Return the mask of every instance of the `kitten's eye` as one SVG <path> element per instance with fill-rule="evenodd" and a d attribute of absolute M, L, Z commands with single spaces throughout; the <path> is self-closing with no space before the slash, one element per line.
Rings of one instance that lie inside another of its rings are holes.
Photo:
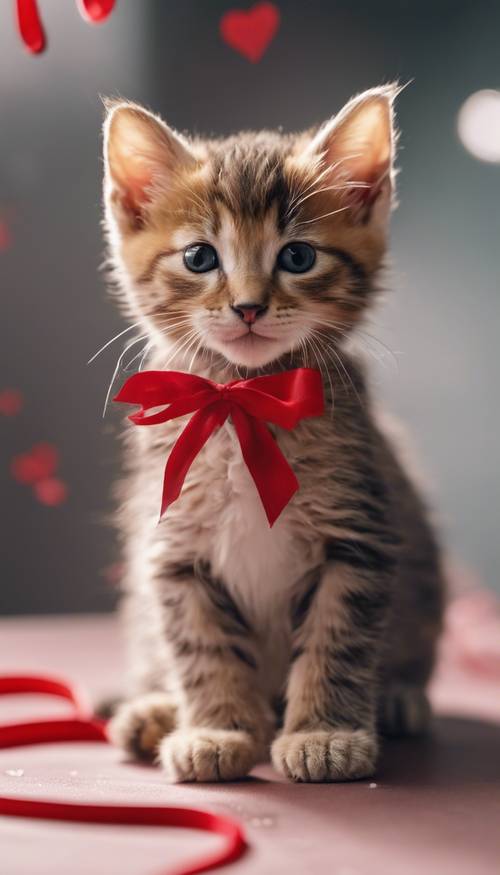
<path fill-rule="evenodd" d="M 277 263 L 279 268 L 288 272 L 295 273 L 303 273 L 309 271 L 313 266 L 316 260 L 316 253 L 314 248 L 309 244 L 302 242 L 294 242 L 283 247 L 278 256 Z"/>
<path fill-rule="evenodd" d="M 198 273 L 211 271 L 219 266 L 219 262 L 217 253 L 214 247 L 208 244 L 201 243 L 197 243 L 186 248 L 184 252 L 184 264 L 190 271 Z"/>

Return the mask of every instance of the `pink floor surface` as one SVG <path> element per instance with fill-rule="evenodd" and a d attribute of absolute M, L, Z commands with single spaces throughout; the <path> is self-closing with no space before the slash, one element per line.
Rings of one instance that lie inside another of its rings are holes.
<path fill-rule="evenodd" d="M 443 657 L 431 691 L 437 714 L 432 733 L 426 740 L 386 742 L 378 775 L 373 781 L 332 785 L 288 785 L 267 764 L 256 768 L 249 779 L 230 785 L 167 785 L 158 769 L 123 762 L 118 751 L 101 744 L 67 744 L 0 751 L 0 794 L 84 801 L 104 801 L 200 807 L 230 815 L 243 823 L 251 848 L 243 859 L 224 870 L 235 875 L 300 875 L 496 875 L 500 870 L 500 694 L 498 678 L 468 673 L 452 660 Z M 219 838 L 172 829 L 76 826 L 1 818 L 0 823 L 0 875 L 152 875 L 215 846 Z M 95 699 L 123 689 L 123 657 L 117 622 L 110 617 L 58 618 L 3 620 L 0 624 L 0 673 L 53 672 L 85 685 Z M 11 698 L 0 701 L 0 721 L 65 714 L 67 706 L 38 698 Z"/>

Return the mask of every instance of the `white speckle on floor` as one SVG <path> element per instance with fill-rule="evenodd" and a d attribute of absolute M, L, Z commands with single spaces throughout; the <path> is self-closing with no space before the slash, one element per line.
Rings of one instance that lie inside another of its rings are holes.
<path fill-rule="evenodd" d="M 274 819 L 268 816 L 260 818 L 261 817 L 252 817 L 249 822 L 251 826 L 258 827 L 271 827 L 274 823 Z"/>

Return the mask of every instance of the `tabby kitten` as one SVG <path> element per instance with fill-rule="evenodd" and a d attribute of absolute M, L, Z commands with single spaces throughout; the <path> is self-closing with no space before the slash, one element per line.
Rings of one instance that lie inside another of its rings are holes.
<path fill-rule="evenodd" d="M 182 137 L 145 109 L 126 102 L 110 103 L 105 124 L 105 207 L 110 253 L 124 309 L 148 344 L 147 367 L 191 371 L 218 382 L 305 365 L 321 368 L 327 405 L 323 417 L 304 420 L 291 433 L 272 428 L 280 447 L 298 477 L 300 489 L 271 530 L 229 421 L 211 438 L 190 469 L 181 497 L 157 526 L 164 463 L 187 418 L 145 429 L 126 427 L 126 478 L 121 485 L 119 514 L 127 567 L 124 598 L 132 673 L 128 699 L 110 723 L 111 740 L 136 757 L 157 757 L 170 781 L 215 781 L 242 778 L 269 750 L 276 769 L 292 781 L 339 781 L 371 776 L 377 761 L 378 732 L 413 733 L 424 729 L 430 713 L 424 689 L 432 668 L 442 609 L 442 579 L 438 548 L 421 501 L 375 416 L 361 366 L 345 348 L 350 334 L 374 299 L 377 277 L 383 261 L 393 193 L 395 138 L 393 119 L 394 87 L 379 87 L 359 95 L 320 128 L 296 135 L 246 132 L 221 140 Z"/>

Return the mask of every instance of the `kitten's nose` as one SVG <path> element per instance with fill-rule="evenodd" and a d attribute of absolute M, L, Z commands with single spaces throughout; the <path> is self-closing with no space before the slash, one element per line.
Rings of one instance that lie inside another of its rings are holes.
<path fill-rule="evenodd" d="M 231 309 L 247 324 L 253 324 L 259 317 L 263 316 L 268 309 L 267 305 L 248 303 L 242 303 L 244 304 L 231 305 Z"/>

